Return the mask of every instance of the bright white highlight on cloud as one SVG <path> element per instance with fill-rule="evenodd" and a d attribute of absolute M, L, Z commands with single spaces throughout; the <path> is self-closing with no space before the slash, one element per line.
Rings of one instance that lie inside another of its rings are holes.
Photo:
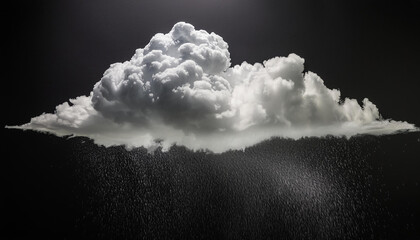
<path fill-rule="evenodd" d="M 304 59 L 295 54 L 284 57 L 276 57 L 263 62 L 254 64 L 244 63 L 231 67 L 228 44 L 217 34 L 195 29 L 191 24 L 179 22 L 166 34 L 157 33 L 143 49 L 137 49 L 134 55 L 129 61 L 112 64 L 95 86 L 89 96 L 81 96 L 57 106 L 54 114 L 45 113 L 32 119 L 29 123 L 12 128 L 27 129 L 52 133 L 59 136 L 69 135 L 89 137 L 97 143 L 105 146 L 124 145 L 129 148 L 142 146 L 151 149 L 161 145 L 165 150 L 174 144 L 183 145 L 191 149 L 208 149 L 214 152 L 221 152 L 231 149 L 241 149 L 275 136 L 297 138 L 308 136 L 342 135 L 351 136 L 358 134 L 389 134 L 401 131 L 418 130 L 413 124 L 382 119 L 376 106 L 365 97 L 361 105 L 354 99 L 341 99 L 339 90 L 327 88 L 319 76 L 311 72 L 304 73 Z"/>

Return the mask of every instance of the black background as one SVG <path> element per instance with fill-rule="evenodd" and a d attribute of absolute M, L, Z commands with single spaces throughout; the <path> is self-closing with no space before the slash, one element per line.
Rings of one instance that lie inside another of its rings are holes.
<path fill-rule="evenodd" d="M 190 22 L 198 29 L 217 32 L 228 43 L 233 64 L 261 62 L 275 56 L 284 56 L 293 52 L 306 59 L 305 69 L 320 74 L 328 88 L 339 88 L 344 96 L 361 100 L 366 97 L 376 104 L 384 117 L 420 125 L 418 72 L 420 45 L 420 1 L 263 1 L 239 0 L 196 1 L 192 0 L 174 1 L 138 1 L 130 0 L 110 1 L 59 1 L 15 1 L 2 7 L 3 44 L 2 53 L 3 105 L 2 125 L 16 125 L 25 123 L 44 112 L 53 112 L 56 105 L 76 96 L 87 95 L 111 63 L 128 60 L 137 48 L 143 47 L 156 32 L 167 33 L 176 21 Z M 101 164 L 88 165 L 96 161 L 113 161 L 108 156 L 113 153 L 128 161 L 122 149 L 105 149 L 96 147 L 89 143 L 84 145 L 77 140 L 68 141 L 40 134 L 1 129 L 5 143 L 2 180 L 6 191 L 5 208 L 8 232 L 16 236 L 43 235 L 64 238 L 96 237 L 113 236 L 140 236 L 138 230 L 128 231 L 136 221 L 123 225 L 121 219 L 136 220 L 136 216 L 117 214 L 126 206 L 136 206 L 119 202 L 117 197 L 138 195 L 127 193 L 127 184 L 118 181 L 128 166 L 122 163 L 114 168 L 119 170 L 99 181 L 98 175 L 88 172 L 104 168 Z M 379 209 L 380 214 L 361 221 L 360 229 L 369 220 L 386 219 L 386 224 L 376 223 L 371 231 L 361 231 L 359 236 L 378 238 L 418 237 L 418 221 L 419 179 L 416 173 L 420 166 L 417 162 L 419 135 L 383 138 L 367 143 L 362 141 L 364 152 L 371 146 L 381 146 L 382 151 L 376 152 L 361 166 L 356 164 L 361 155 L 348 157 L 354 145 L 337 140 L 339 146 L 323 149 L 327 154 L 329 149 L 341 149 L 339 154 L 321 159 L 348 159 L 357 169 L 372 168 L 381 170 L 360 174 L 364 177 L 374 175 L 367 181 L 354 178 L 356 184 L 373 196 L 389 193 L 392 199 L 373 206 L 367 213 Z M 173 170 L 164 167 L 182 166 L 182 160 L 173 160 L 172 164 L 162 164 L 160 169 L 150 162 L 144 169 L 155 169 L 148 176 L 156 176 L 157 193 L 166 191 L 160 180 L 169 178 L 158 174 L 170 174 Z M 219 222 L 220 226 L 209 226 L 201 232 L 208 237 L 221 232 L 224 226 L 220 215 L 202 218 L 197 222 Z M 233 207 L 217 204 L 223 198 L 238 204 L 242 201 L 229 199 L 229 191 L 218 189 L 222 194 L 218 201 L 205 196 L 203 202 L 209 201 L 221 211 Z M 160 228 L 145 230 L 145 236 L 169 237 L 171 232 L 162 226 L 166 233 Z M 152 219 L 163 219 L 165 201 L 156 196 L 159 201 L 154 205 L 163 215 Z M 299 149 L 310 151 L 317 143 L 306 142 Z M 305 239 L 305 234 L 296 236 L 280 231 L 279 235 Z M 106 185 L 123 187 L 122 192 L 106 189 Z M 96 186 L 107 197 L 98 197 L 92 186 Z M 217 189 L 222 186 L 214 180 L 208 189 Z M 279 223 L 273 214 L 268 223 Z M 179 236 L 185 235 L 188 228 L 184 226 L 184 232 L 177 232 Z M 365 202 L 371 203 L 377 197 L 369 197 Z M 160 223 L 148 224 L 142 223 L 148 226 L 161 226 Z M 104 224 L 100 217 L 112 220 Z M 236 228 L 229 231 L 235 234 L 241 230 Z M 284 148 L 284 152 L 301 152 Z M 121 204 L 108 207 L 107 202 Z M 204 214 L 215 211 L 200 209 Z M 207 175 L 214 170 L 203 169 Z M 206 192 L 198 189 L 194 194 Z M 345 176 L 346 171 L 335 176 Z M 267 233 L 274 232 L 268 226 Z M 365 182 L 373 184 L 367 188 Z M 194 228 L 198 232 L 203 226 Z M 383 193 L 377 189 L 385 189 Z"/>

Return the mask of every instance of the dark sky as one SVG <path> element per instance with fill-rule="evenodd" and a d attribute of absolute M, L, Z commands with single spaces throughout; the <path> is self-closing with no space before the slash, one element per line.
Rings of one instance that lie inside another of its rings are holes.
<path fill-rule="evenodd" d="M 3 126 L 28 123 L 31 118 L 45 112 L 53 112 L 57 105 L 71 98 L 88 94 L 110 64 L 130 59 L 136 48 L 143 48 L 156 32 L 167 33 L 177 21 L 187 21 L 197 28 L 216 32 L 228 42 L 233 64 L 259 62 L 275 56 L 286 56 L 290 53 L 295 53 L 306 59 L 306 69 L 320 74 L 328 88 L 339 88 L 344 96 L 361 100 L 366 97 L 376 104 L 384 117 L 407 121 L 420 127 L 419 98 L 420 0 L 344 1 L 329 0 L 313 1 L 291 0 L 180 0 L 51 0 L 47 1 L 14 1 L 2 6 L 2 106 L 6 109 L 2 115 Z M 116 229 L 125 231 L 127 227 L 119 222 L 114 225 L 113 219 L 130 221 L 136 216 L 130 207 L 140 209 L 144 206 L 135 201 L 145 197 L 163 204 L 163 210 L 150 212 L 165 214 L 166 202 L 152 194 L 167 193 L 167 185 L 183 176 L 191 186 L 192 192 L 170 191 L 182 200 L 196 194 L 215 201 L 216 213 L 228 215 L 240 205 L 242 192 L 250 192 L 260 199 L 260 192 L 271 192 L 262 185 L 254 184 L 254 174 L 264 180 L 266 171 L 273 169 L 273 164 L 264 171 L 259 171 L 253 157 L 266 164 L 275 163 L 280 152 L 284 152 L 285 166 L 281 161 L 277 168 L 307 166 L 314 170 L 309 177 L 317 175 L 320 169 L 334 177 L 338 176 L 337 185 L 349 182 L 349 186 L 361 187 L 362 191 L 371 191 L 393 211 L 401 214 L 388 216 L 386 211 L 372 217 L 376 222 L 367 218 L 360 225 L 367 223 L 379 226 L 375 233 L 404 231 L 418 233 L 418 223 L 411 223 L 419 217 L 419 190 L 418 133 L 379 138 L 303 140 L 287 144 L 288 140 L 261 145 L 253 154 L 238 152 L 249 158 L 249 168 L 240 168 L 243 159 L 236 156 L 210 162 L 206 161 L 213 155 L 194 155 L 194 161 L 184 156 L 183 148 L 174 148 L 179 154 L 169 155 L 179 160 L 159 161 L 168 158 L 165 154 L 157 156 L 158 162 L 150 155 L 133 168 L 136 152 L 126 151 L 122 148 L 102 148 L 73 139 L 66 140 L 52 136 L 3 128 L 2 135 L 7 142 L 4 150 L 2 182 L 5 187 L 7 229 L 14 234 L 30 234 L 68 236 L 71 229 L 81 229 L 81 236 L 87 228 L 94 234 L 101 234 L 102 221 L 111 220 L 104 228 L 116 225 Z M 137 184 L 137 167 L 150 173 L 143 175 L 153 179 L 149 195 L 139 191 L 139 198 L 130 198 L 133 189 L 145 187 Z M 275 211 L 268 204 L 268 223 L 263 227 L 270 227 L 270 217 L 276 218 Z M 376 212 L 377 203 L 368 197 L 363 201 L 376 206 L 366 212 Z M 92 209 L 103 209 L 104 215 L 95 215 Z M 395 225 L 380 225 L 382 217 Z M 192 201 L 187 204 L 198 209 L 201 203 Z M 297 179 L 307 179 L 306 174 L 297 172 Z M 215 189 L 226 195 L 211 197 Z M 260 157 L 259 152 L 276 159 Z M 138 223 L 134 221 L 127 224 L 129 228 Z M 203 212 L 214 213 L 210 207 Z M 124 186 L 126 179 L 134 181 Z M 199 216 L 209 217 L 198 210 Z M 223 220 L 219 225 L 226 231 Z M 119 201 L 131 203 L 118 205 Z M 317 218 L 310 218 L 318 225 Z M 218 197 L 225 201 L 216 202 Z M 299 215 L 289 214 L 297 219 Z M 123 212 L 116 217 L 112 214 Z M 231 192 L 239 191 L 238 196 Z"/>
<path fill-rule="evenodd" d="M 330 88 L 339 88 L 343 95 L 361 100 L 366 97 L 376 104 L 384 117 L 408 121 L 420 126 L 420 116 L 417 105 L 420 101 L 419 94 L 419 76 L 416 70 L 420 62 L 417 56 L 420 52 L 420 1 L 413 0 L 393 1 L 337 1 L 333 0 L 313 1 L 289 0 L 283 1 L 219 0 L 212 1 L 196 0 L 142 0 L 75 0 L 69 1 L 56 0 L 52 1 L 16 1 L 3 9 L 2 20 L 5 42 L 2 50 L 4 82 L 3 102 L 7 113 L 4 117 L 5 125 L 24 124 L 43 112 L 52 112 L 56 105 L 76 96 L 87 95 L 111 63 L 128 60 L 137 48 L 143 47 L 156 32 L 168 32 L 176 21 L 187 21 L 199 29 L 216 32 L 228 42 L 233 65 L 246 61 L 250 63 L 259 62 L 275 56 L 286 56 L 290 53 L 296 53 L 306 60 L 306 69 L 319 74 Z"/>

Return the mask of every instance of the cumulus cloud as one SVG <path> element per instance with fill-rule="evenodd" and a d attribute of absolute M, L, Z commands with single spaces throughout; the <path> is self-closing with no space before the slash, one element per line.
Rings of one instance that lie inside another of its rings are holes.
<path fill-rule="evenodd" d="M 418 129 L 410 123 L 382 119 L 377 107 L 366 98 L 359 104 L 358 100 L 348 98 L 342 99 L 339 90 L 327 88 L 322 79 L 313 72 L 304 72 L 304 59 L 294 53 L 284 57 L 276 57 L 260 63 L 250 64 L 245 62 L 240 65 L 231 66 L 228 45 L 219 35 L 202 30 L 196 30 L 192 24 L 179 22 L 166 34 L 157 33 L 144 48 L 137 49 L 133 57 L 128 61 L 112 64 L 88 96 L 81 96 L 57 106 L 54 113 L 45 113 L 31 119 L 29 123 L 12 128 L 27 129 L 51 133 L 61 136 L 68 135 L 89 137 L 99 144 L 107 146 L 118 145 L 152 148 L 162 146 L 165 150 L 174 144 L 183 145 L 192 149 L 208 149 L 215 152 L 221 152 L 231 149 L 241 149 L 274 136 L 296 138 L 307 136 L 341 135 L 350 136 L 358 134 L 387 134 Z"/>

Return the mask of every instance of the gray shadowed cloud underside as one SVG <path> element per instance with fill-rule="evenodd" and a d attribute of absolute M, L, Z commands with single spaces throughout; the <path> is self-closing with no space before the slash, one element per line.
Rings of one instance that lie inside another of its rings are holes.
<path fill-rule="evenodd" d="M 361 105 L 354 99 L 341 99 L 339 90 L 327 88 L 321 78 L 313 72 L 304 72 L 304 59 L 294 53 L 284 57 L 276 57 L 260 63 L 250 64 L 245 62 L 240 65 L 231 66 L 228 44 L 217 34 L 195 29 L 190 23 L 178 22 L 168 34 L 157 33 L 144 48 L 137 49 L 133 57 L 128 61 L 112 64 L 88 96 L 81 96 L 57 106 L 54 113 L 45 113 L 31 119 L 29 123 L 11 128 L 27 129 L 51 133 L 60 136 L 68 135 L 89 137 L 98 144 L 106 146 L 123 145 L 129 148 L 141 146 L 152 149 L 158 146 L 167 149 L 174 144 L 183 145 L 191 149 L 208 149 L 214 152 L 221 152 L 231 149 L 241 149 L 274 136 L 296 138 L 307 136 L 341 135 L 350 136 L 358 134 L 390 134 L 400 131 L 413 131 L 418 129 L 410 123 L 382 119 L 377 107 L 365 97 Z"/>

